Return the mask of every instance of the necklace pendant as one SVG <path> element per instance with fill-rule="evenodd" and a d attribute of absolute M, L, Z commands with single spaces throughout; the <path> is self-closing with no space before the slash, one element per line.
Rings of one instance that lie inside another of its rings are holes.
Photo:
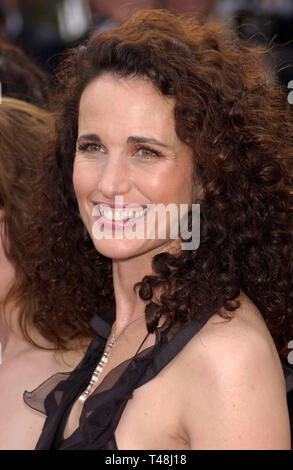
<path fill-rule="evenodd" d="M 84 392 L 83 394 L 79 396 L 78 400 L 82 403 L 84 403 L 86 399 L 87 396 Z"/>
<path fill-rule="evenodd" d="M 101 358 L 92 375 L 89 383 L 87 387 L 84 391 L 79 397 L 78 400 L 82 403 L 84 403 L 91 391 L 93 386 L 98 380 L 102 372 L 104 367 L 108 360 L 108 357 L 117 340 L 128 326 L 132 323 L 140 318 L 145 314 L 143 312 L 143 314 L 128 323 L 119 334 L 116 338 L 114 333 L 107 348 L 105 350 Z"/>

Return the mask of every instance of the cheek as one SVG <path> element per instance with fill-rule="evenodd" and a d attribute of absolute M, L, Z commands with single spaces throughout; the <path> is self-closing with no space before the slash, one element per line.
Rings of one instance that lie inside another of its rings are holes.
<path fill-rule="evenodd" d="M 155 202 L 180 204 L 181 203 L 192 203 L 192 198 L 193 186 L 191 173 L 185 169 L 176 166 L 156 172 L 151 178 L 143 180 L 143 184 L 146 188 L 151 200 Z"/>
<path fill-rule="evenodd" d="M 168 185 L 169 198 L 173 200 L 169 202 L 180 204 L 191 204 L 192 200 L 193 186 L 193 182 L 192 173 L 185 167 L 178 167 L 173 173 L 168 180 Z"/>
<path fill-rule="evenodd" d="M 73 184 L 74 190 L 78 201 L 80 198 L 81 189 L 80 186 L 80 179 L 77 171 L 74 170 L 73 173 Z"/>
<path fill-rule="evenodd" d="M 73 185 L 76 195 L 78 202 L 80 202 L 88 196 L 95 188 L 97 184 L 97 176 L 95 171 L 88 165 L 83 162 L 75 162 L 73 170 Z"/>

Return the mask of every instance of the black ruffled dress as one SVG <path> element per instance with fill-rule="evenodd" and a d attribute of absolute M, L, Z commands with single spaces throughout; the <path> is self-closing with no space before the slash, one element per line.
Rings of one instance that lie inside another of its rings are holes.
<path fill-rule="evenodd" d="M 132 398 L 134 390 L 155 377 L 184 347 L 190 340 L 205 324 L 209 320 L 208 316 L 190 321 L 179 328 L 175 326 L 164 328 L 164 325 L 156 330 L 156 340 L 154 346 L 142 350 L 142 344 L 134 357 L 122 363 L 110 371 L 84 403 L 78 427 L 68 439 L 63 438 L 65 426 L 72 407 L 76 400 L 87 386 L 94 370 L 102 355 L 115 318 L 115 304 L 102 317 L 95 315 L 91 321 L 91 325 L 98 334 L 90 344 L 82 361 L 72 372 L 55 374 L 33 391 L 24 393 L 24 401 L 31 407 L 47 415 L 43 430 L 36 446 L 36 450 L 117 450 L 117 445 L 115 439 L 115 431 L 127 402 Z M 293 384 L 293 380 L 289 369 L 284 368 L 285 376 L 288 375 L 290 388 Z"/>

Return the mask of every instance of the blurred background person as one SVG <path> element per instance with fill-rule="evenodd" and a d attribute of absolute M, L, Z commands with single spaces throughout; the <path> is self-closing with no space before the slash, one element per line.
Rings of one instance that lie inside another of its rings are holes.
<path fill-rule="evenodd" d="M 47 112 L 31 104 L 11 98 L 3 98 L 0 108 L 0 273 L 0 339 L 2 350 L 0 370 L 0 449 L 33 449 L 44 422 L 42 414 L 34 412 L 23 404 L 22 396 L 25 389 L 31 386 L 36 387 L 51 375 L 59 371 L 69 370 L 79 361 L 79 354 L 73 350 L 62 353 L 57 346 L 58 340 L 50 341 L 39 331 L 37 324 L 32 321 L 32 315 L 36 309 L 35 299 L 27 295 L 27 285 L 31 282 L 23 268 L 25 253 L 23 241 L 30 222 L 32 187 L 37 174 L 40 155 L 52 129 L 52 118 Z M 73 346 L 68 342 L 69 349 Z"/>

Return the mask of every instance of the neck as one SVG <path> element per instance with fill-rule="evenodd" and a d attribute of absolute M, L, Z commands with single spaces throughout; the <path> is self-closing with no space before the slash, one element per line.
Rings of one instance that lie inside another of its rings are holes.
<path fill-rule="evenodd" d="M 117 336 L 120 332 L 128 323 L 136 318 L 144 312 L 146 304 L 140 297 L 137 290 L 133 290 L 134 283 L 141 281 L 144 275 L 151 274 L 151 262 L 147 260 L 135 259 L 130 259 L 132 260 L 113 261 L 112 270 L 113 268 L 113 280 L 116 308 L 116 319 L 115 326 L 116 334 Z"/>
<path fill-rule="evenodd" d="M 131 321 L 138 317 L 143 313 L 148 302 L 141 299 L 138 293 L 139 289 L 133 290 L 133 286 L 147 275 L 151 275 L 153 273 L 152 266 L 152 261 L 154 256 L 162 251 L 158 250 L 156 251 L 148 252 L 146 254 L 129 259 L 123 260 L 113 260 L 112 265 L 114 290 L 116 306 L 116 335 Z M 177 243 L 173 243 L 163 251 L 171 251 L 175 253 L 178 248 Z M 160 287 L 155 293 L 154 300 L 158 299 L 160 292 Z"/>

